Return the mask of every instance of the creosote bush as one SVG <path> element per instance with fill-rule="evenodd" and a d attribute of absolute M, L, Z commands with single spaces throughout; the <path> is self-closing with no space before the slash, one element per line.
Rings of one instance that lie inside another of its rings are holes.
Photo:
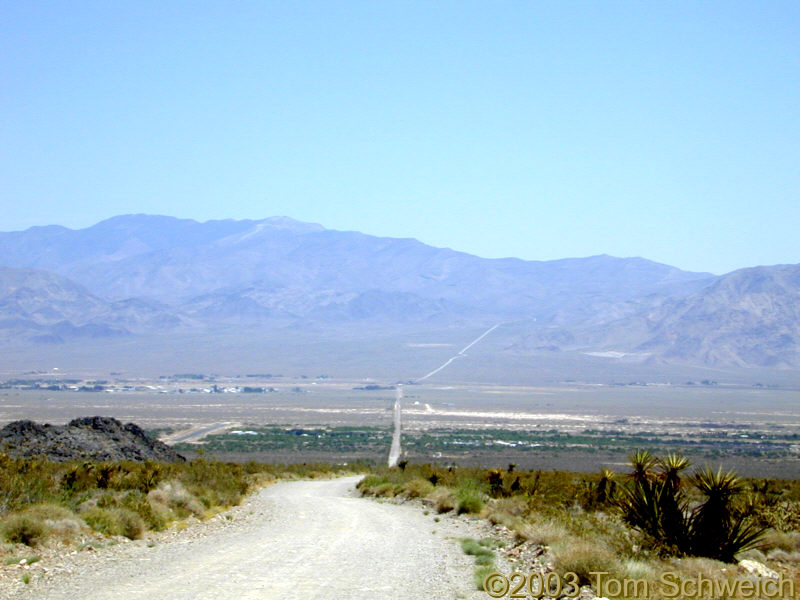
<path fill-rule="evenodd" d="M 13 514 L 3 520 L 1 531 L 4 539 L 9 542 L 25 544 L 29 546 L 35 546 L 45 538 L 48 534 L 48 529 L 41 519 L 29 515 L 21 514 Z"/>

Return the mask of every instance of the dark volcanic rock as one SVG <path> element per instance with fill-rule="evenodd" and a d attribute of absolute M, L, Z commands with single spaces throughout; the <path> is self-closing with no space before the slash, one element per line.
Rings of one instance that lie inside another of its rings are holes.
<path fill-rule="evenodd" d="M 178 462 L 186 459 L 164 443 L 151 438 L 139 427 L 131 422 L 125 425 L 113 418 L 96 416 L 75 419 L 65 426 L 44 425 L 27 420 L 13 422 L 0 429 L 0 450 L 16 457 L 26 458 L 42 455 L 53 461 L 62 462 L 78 459 L 100 461 L 132 460 L 137 461 L 152 460 L 164 462 Z"/>

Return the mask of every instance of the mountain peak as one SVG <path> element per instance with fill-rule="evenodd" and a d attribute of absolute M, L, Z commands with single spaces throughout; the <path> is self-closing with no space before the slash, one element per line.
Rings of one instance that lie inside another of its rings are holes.
<path fill-rule="evenodd" d="M 262 224 L 275 228 L 283 229 L 291 231 L 295 233 L 304 233 L 324 231 L 326 229 L 321 225 L 316 223 L 304 222 L 296 220 L 286 216 L 272 216 L 257 222 L 259 225 Z"/>

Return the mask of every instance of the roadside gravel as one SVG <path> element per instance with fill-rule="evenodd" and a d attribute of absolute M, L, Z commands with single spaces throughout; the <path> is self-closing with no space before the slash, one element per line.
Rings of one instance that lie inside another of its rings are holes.
<path fill-rule="evenodd" d="M 249 497 L 241 506 L 182 530 L 156 534 L 147 539 L 75 553 L 30 568 L 31 578 L 27 586 L 20 581 L 18 569 L 0 583 L 0 595 L 11 600 L 84 600 L 89 597 L 98 600 L 179 600 L 318 599 L 322 600 L 361 599 L 486 599 L 486 593 L 474 589 L 472 558 L 463 554 L 457 538 L 485 536 L 486 524 L 469 518 L 426 514 L 419 505 L 397 505 L 359 497 L 354 489 L 359 477 L 341 479 L 281 482 L 265 488 Z"/>

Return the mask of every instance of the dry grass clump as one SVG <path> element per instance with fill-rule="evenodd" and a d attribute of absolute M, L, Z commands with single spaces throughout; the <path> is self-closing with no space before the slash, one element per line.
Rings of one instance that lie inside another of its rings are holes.
<path fill-rule="evenodd" d="M 527 503 L 524 498 L 518 496 L 499 499 L 494 499 L 489 502 L 484 512 L 484 516 L 492 523 L 498 525 L 502 525 L 512 529 L 516 527 L 520 517 L 526 513 L 528 509 Z"/>
<path fill-rule="evenodd" d="M 410 498 L 418 498 L 425 497 L 434 492 L 435 487 L 430 481 L 420 478 L 415 478 L 404 485 L 404 493 Z"/>
<path fill-rule="evenodd" d="M 87 527 L 86 523 L 71 511 L 65 507 L 52 503 L 36 504 L 26 509 L 21 513 L 42 521 L 47 530 L 48 536 L 54 536 L 64 541 L 68 541 L 77 535 Z"/>
<path fill-rule="evenodd" d="M 536 518 L 535 520 L 524 522 L 525 521 L 518 522 L 514 528 L 516 535 L 520 538 L 538 545 L 547 546 L 563 543 L 572 538 L 571 537 L 569 530 L 561 523 L 551 518 Z"/>
<path fill-rule="evenodd" d="M 388 489 L 385 485 L 389 484 L 387 477 L 376 475 L 367 475 L 356 486 L 364 495 L 371 496 L 375 496 L 384 495 L 378 492 Z"/>
<path fill-rule="evenodd" d="M 47 537 L 56 536 L 62 539 L 68 539 L 85 528 L 86 524 L 68 509 L 53 503 L 41 503 L 26 508 L 6 516 L 3 520 L 0 532 L 6 541 L 12 543 L 20 543 L 33 546 L 43 542 Z"/>
<path fill-rule="evenodd" d="M 800 551 L 800 532 L 796 531 L 788 532 L 769 530 L 765 535 L 760 545 L 761 549 L 767 552 L 774 549 L 778 549 L 788 553 Z"/>
<path fill-rule="evenodd" d="M 455 491 L 456 505 L 457 514 L 476 514 L 481 512 L 485 506 L 486 496 L 483 486 L 476 480 L 469 478 L 465 478 L 460 481 Z"/>
<path fill-rule="evenodd" d="M 558 573 L 563 574 L 571 571 L 578 575 L 581 585 L 588 585 L 594 582 L 591 572 L 607 572 L 612 577 L 621 577 L 624 573 L 623 566 L 617 558 L 606 546 L 601 543 L 573 539 L 568 541 L 564 541 L 553 545 L 552 549 L 555 560 L 555 568 Z"/>
<path fill-rule="evenodd" d="M 706 578 L 713 579 L 720 579 L 721 573 L 731 573 L 730 565 L 714 559 L 698 557 L 686 557 L 682 558 L 673 559 L 669 561 L 669 569 L 676 572 L 680 578 L 684 579 L 695 578 L 700 575 Z"/>
<path fill-rule="evenodd" d="M 160 505 L 172 509 L 178 518 L 185 518 L 191 515 L 198 517 L 202 517 L 205 511 L 203 503 L 195 496 L 186 490 L 186 489 L 180 481 L 162 481 L 157 488 L 148 493 L 147 498 L 151 505 Z"/>
<path fill-rule="evenodd" d="M 626 578 L 640 580 L 656 580 L 658 573 L 656 566 L 651 562 L 643 560 L 630 559 L 622 561 L 622 569 Z"/>
<path fill-rule="evenodd" d="M 445 487 L 439 487 L 428 497 L 434 504 L 436 511 L 440 514 L 454 510 L 457 504 L 457 500 L 452 489 Z"/>
<path fill-rule="evenodd" d="M 3 539 L 11 543 L 20 543 L 30 546 L 34 546 L 40 543 L 49 535 L 50 531 L 41 518 L 19 513 L 15 513 L 5 518 L 0 529 Z"/>
<path fill-rule="evenodd" d="M 780 549 L 776 549 L 768 552 L 767 558 L 770 560 L 793 565 L 800 565 L 800 551 L 796 551 L 790 553 Z"/>

